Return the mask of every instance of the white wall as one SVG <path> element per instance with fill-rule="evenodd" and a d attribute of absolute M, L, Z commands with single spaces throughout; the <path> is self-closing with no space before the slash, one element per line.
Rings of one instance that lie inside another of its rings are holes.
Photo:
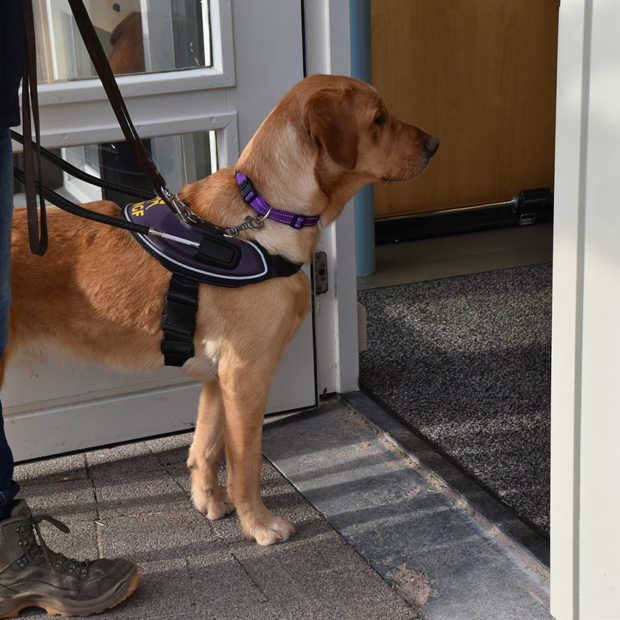
<path fill-rule="evenodd" d="M 620 209 L 617 192 L 620 169 L 620 3 L 614 0 L 567 0 L 561 3 L 558 78 L 554 252 L 554 297 L 552 373 L 552 413 L 551 612 L 558 619 L 608 620 L 620 618 L 620 502 L 616 485 L 620 464 L 620 417 L 619 413 L 620 393 Z"/>

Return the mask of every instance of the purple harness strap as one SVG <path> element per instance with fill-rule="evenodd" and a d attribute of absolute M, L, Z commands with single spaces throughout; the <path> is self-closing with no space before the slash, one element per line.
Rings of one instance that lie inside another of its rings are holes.
<path fill-rule="evenodd" d="M 298 214 L 274 208 L 265 200 L 255 188 L 249 178 L 239 171 L 235 171 L 236 180 L 242 197 L 245 202 L 261 215 L 280 223 L 285 224 L 297 229 L 304 227 L 317 225 L 321 216 L 310 216 Z"/>

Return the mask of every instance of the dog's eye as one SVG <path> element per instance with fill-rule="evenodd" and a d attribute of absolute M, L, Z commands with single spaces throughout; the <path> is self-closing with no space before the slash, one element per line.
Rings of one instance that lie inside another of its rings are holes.
<path fill-rule="evenodd" d="M 386 118 L 384 114 L 380 114 L 375 118 L 374 123 L 377 125 L 384 125 L 386 121 Z"/>

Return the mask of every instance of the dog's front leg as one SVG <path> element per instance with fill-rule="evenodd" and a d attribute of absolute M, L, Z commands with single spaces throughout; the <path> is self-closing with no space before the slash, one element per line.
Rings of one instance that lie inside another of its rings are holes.
<path fill-rule="evenodd" d="M 190 471 L 192 498 L 195 507 L 212 520 L 221 518 L 232 511 L 233 507 L 227 497 L 225 489 L 221 488 L 218 483 L 218 466 L 223 453 L 224 443 L 224 411 L 219 383 L 217 378 L 203 384 L 199 403 L 196 427 L 187 462 Z"/>
<path fill-rule="evenodd" d="M 228 491 L 238 513 L 244 533 L 262 545 L 268 545 L 288 539 L 295 532 L 294 527 L 290 522 L 275 515 L 265 507 L 260 495 L 262 428 L 271 375 L 265 376 L 265 365 L 264 361 L 261 369 L 261 364 L 250 368 L 235 368 L 227 372 L 220 371 L 220 382 L 225 412 L 225 437 L 228 477 Z"/>

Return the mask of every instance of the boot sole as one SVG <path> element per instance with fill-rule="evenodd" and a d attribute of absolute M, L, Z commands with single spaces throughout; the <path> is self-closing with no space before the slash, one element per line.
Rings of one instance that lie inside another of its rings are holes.
<path fill-rule="evenodd" d="M 30 607 L 37 607 L 44 610 L 50 615 L 56 616 L 71 617 L 79 616 L 81 617 L 99 614 L 109 609 L 116 607 L 130 597 L 137 588 L 140 582 L 139 574 L 136 570 L 128 585 L 126 590 L 122 597 L 105 604 L 100 608 L 90 611 L 81 610 L 71 611 L 60 607 L 56 607 L 57 603 L 47 603 L 42 601 L 30 600 L 24 600 L 16 601 L 16 606 L 9 611 L 6 611 L 0 614 L 0 618 L 15 618 L 20 614 L 23 609 Z"/>

